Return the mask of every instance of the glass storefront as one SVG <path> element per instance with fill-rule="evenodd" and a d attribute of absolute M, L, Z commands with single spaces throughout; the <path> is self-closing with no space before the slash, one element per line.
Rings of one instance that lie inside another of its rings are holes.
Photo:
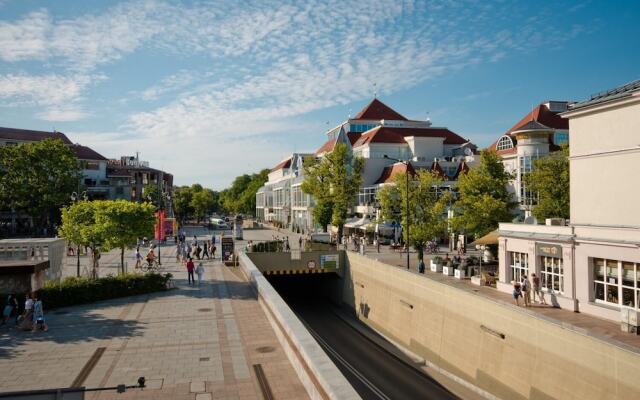
<path fill-rule="evenodd" d="M 562 258 L 543 256 L 541 258 L 540 270 L 541 286 L 545 290 L 563 293 L 564 292 L 563 267 L 563 262 Z"/>
<path fill-rule="evenodd" d="M 523 275 L 528 275 L 528 260 L 529 258 L 527 253 L 509 252 L 511 275 L 512 280 L 520 282 Z"/>
<path fill-rule="evenodd" d="M 640 309 L 640 264 L 636 263 L 598 258 L 592 258 L 594 289 L 594 298 L 596 302 L 601 302 L 621 306 L 625 306 Z"/>

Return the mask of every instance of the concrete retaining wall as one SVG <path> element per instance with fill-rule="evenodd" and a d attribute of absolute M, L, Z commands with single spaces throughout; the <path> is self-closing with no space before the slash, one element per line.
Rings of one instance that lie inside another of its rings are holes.
<path fill-rule="evenodd" d="M 564 327 L 553 321 L 531 314 L 524 310 L 477 295 L 471 290 L 462 290 L 408 272 L 353 253 L 348 253 L 344 279 L 343 301 L 355 309 L 361 320 L 424 358 L 476 386 L 503 399 L 616 399 L 620 400 L 640 398 L 640 354 L 632 349 L 627 349 Z"/>
<path fill-rule="evenodd" d="M 288 306 L 245 253 L 239 253 L 240 266 L 259 296 L 259 300 L 277 336 L 300 379 L 312 399 L 361 399 L 343 375 L 328 357 Z"/>

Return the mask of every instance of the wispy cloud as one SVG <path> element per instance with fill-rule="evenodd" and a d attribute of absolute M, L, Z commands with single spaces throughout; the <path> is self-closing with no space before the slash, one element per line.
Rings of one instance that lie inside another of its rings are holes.
<path fill-rule="evenodd" d="M 256 137 L 300 128 L 293 120 L 304 113 L 371 97 L 374 83 L 383 96 L 474 64 L 496 62 L 516 52 L 530 51 L 544 45 L 548 37 L 553 36 L 555 45 L 580 32 L 581 26 L 562 27 L 549 22 L 550 16 L 543 13 L 532 18 L 516 4 L 469 1 L 464 2 L 375 0 L 367 2 L 351 0 L 273 0 L 240 2 L 232 0 L 180 3 L 144 0 L 122 2 L 101 12 L 61 18 L 44 9 L 34 10 L 12 21 L 0 21 L 0 59 L 8 65 L 36 61 L 56 72 L 35 74 L 17 73 L 0 75 L 0 98 L 6 106 L 34 105 L 42 108 L 39 117 L 51 120 L 75 120 L 96 112 L 87 104 L 91 89 L 109 72 L 109 65 L 125 62 L 128 56 L 143 51 L 176 63 L 159 82 L 133 93 L 135 97 L 155 102 L 129 110 L 121 130 L 142 141 L 154 138 L 153 144 L 169 149 L 174 142 L 220 141 L 233 137 L 238 144 L 250 136 L 246 149 L 273 150 L 274 144 L 256 146 Z M 180 162 L 206 158 L 196 144 L 190 158 L 171 157 L 167 161 L 178 173 L 187 171 Z M 132 94 L 130 88 L 120 92 L 113 104 Z M 185 68 L 189 61 L 198 59 L 199 64 Z"/>

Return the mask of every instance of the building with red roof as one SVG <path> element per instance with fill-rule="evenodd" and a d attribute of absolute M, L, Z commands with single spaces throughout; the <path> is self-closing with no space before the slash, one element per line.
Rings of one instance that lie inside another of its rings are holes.
<path fill-rule="evenodd" d="M 410 120 L 375 97 L 356 114 L 326 132 L 327 140 L 310 156 L 321 158 L 332 151 L 339 142 L 345 144 L 354 155 L 364 158 L 363 184 L 358 197 L 358 203 L 354 211 L 362 218 L 375 215 L 377 191 L 381 185 L 392 183 L 395 174 L 408 169 L 414 173 L 417 169 L 431 170 L 443 178 L 449 185 L 453 185 L 461 173 L 465 173 L 473 165 L 477 147 L 468 140 L 445 127 L 433 127 L 430 120 Z M 298 230 L 306 231 L 313 228 L 311 213 L 313 199 L 307 199 L 296 204 L 296 199 L 308 196 L 299 190 L 303 172 L 301 167 L 295 168 L 296 162 L 304 158 L 294 155 L 279 162 L 271 171 L 268 181 L 258 193 L 256 199 L 256 214 L 265 221 L 274 220 Z M 275 189 L 281 186 L 286 200 L 281 200 Z M 408 167 L 394 160 L 410 161 Z M 288 189 L 290 199 L 286 201 Z M 288 186 L 282 182 L 289 182 Z M 302 204 L 309 204 L 298 208 Z"/>
<path fill-rule="evenodd" d="M 536 195 L 527 189 L 524 177 L 531 171 L 535 160 L 561 149 L 563 145 L 568 145 L 569 137 L 569 122 L 559 114 L 567 110 L 569 102 L 565 101 L 547 101 L 536 106 L 487 148 L 495 151 L 502 158 L 505 169 L 513 175 L 509 188 L 518 203 L 520 212 L 527 216 L 536 202 Z"/>

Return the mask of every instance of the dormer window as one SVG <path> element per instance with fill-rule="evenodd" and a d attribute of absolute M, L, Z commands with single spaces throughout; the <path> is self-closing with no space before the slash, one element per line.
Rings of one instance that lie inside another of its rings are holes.
<path fill-rule="evenodd" d="M 510 136 L 506 135 L 503 135 L 499 140 L 496 146 L 496 150 L 500 151 L 510 149 L 514 147 L 513 142 L 513 141 Z"/>

